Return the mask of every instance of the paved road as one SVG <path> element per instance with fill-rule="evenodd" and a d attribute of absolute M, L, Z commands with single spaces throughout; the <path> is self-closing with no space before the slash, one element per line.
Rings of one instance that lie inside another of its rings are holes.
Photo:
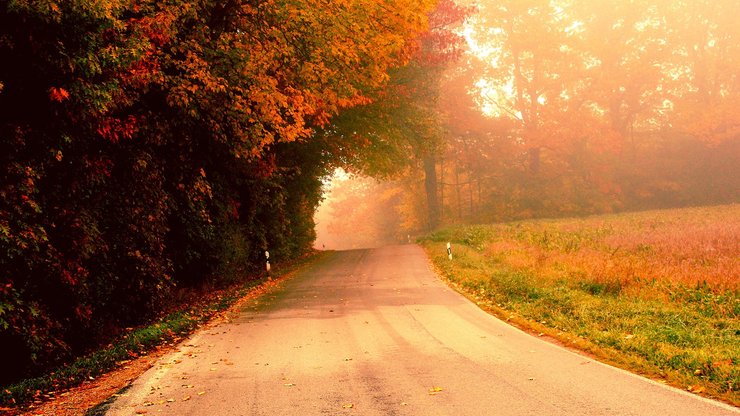
<path fill-rule="evenodd" d="M 249 304 L 231 321 L 206 330 L 185 341 L 177 353 L 167 357 L 140 378 L 113 406 L 108 415 L 153 414 L 182 415 L 658 415 L 738 415 L 739 410 L 682 392 L 596 362 L 526 334 L 486 314 L 438 280 L 419 247 L 408 245 L 334 253 L 286 283 L 285 289 L 258 304 Z"/>

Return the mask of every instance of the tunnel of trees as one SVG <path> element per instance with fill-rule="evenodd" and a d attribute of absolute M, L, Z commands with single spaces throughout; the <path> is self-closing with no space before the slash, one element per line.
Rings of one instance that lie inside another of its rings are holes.
<path fill-rule="evenodd" d="M 294 1 L 128 0 L 8 1 L 0 6 L 0 343 L 12 362 L 0 374 L 0 385 L 42 370 L 110 340 L 120 329 L 141 324 L 161 312 L 175 291 L 238 281 L 256 273 L 266 248 L 277 262 L 308 252 L 315 237 L 313 215 L 322 197 L 322 181 L 337 167 L 385 180 L 385 202 L 397 209 L 399 234 L 419 233 L 446 223 L 580 214 L 738 200 L 740 63 L 739 4 L 731 1 L 595 1 L 499 0 L 472 9 L 446 0 L 300 0 Z"/>

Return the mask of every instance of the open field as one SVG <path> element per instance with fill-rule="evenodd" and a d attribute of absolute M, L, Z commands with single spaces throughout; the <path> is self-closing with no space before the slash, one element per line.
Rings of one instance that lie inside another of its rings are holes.
<path fill-rule="evenodd" d="M 435 263 L 452 284 L 495 314 L 594 354 L 606 361 L 668 382 L 682 388 L 723 399 L 740 406 L 740 248 L 740 205 L 656 211 L 574 219 L 527 221 L 502 224 L 455 227 L 437 232 L 422 242 Z M 448 261 L 444 245 L 452 241 L 454 260 Z"/>

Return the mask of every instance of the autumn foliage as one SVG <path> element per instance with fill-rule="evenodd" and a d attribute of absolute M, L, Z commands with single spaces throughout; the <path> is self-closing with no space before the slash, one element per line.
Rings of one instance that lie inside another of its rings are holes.
<path fill-rule="evenodd" d="M 740 111 L 727 109 L 740 99 L 738 86 L 740 30 L 728 17 L 740 12 L 736 1 L 588 1 L 509 0 L 483 3 L 469 25 L 471 52 L 467 69 L 448 76 L 441 112 L 451 115 L 444 163 L 436 167 L 444 185 L 445 218 L 450 222 L 469 221 L 488 222 L 508 219 L 589 214 L 651 208 L 738 202 L 740 195 L 736 165 L 740 162 Z M 482 118 L 479 107 L 488 114 Z"/>
<path fill-rule="evenodd" d="M 343 110 L 371 102 L 374 93 L 389 79 L 389 71 L 408 62 L 419 34 L 425 30 L 431 1 L 378 2 L 370 0 L 320 1 L 118 1 L 67 1 L 8 1 L 0 5 L 0 166 L 0 342 L 13 363 L 2 369 L 1 384 L 64 360 L 114 335 L 117 329 L 138 324 L 162 310 L 178 290 L 241 278 L 261 264 L 261 252 L 268 247 L 276 261 L 298 255 L 309 249 L 314 237 L 312 214 L 320 198 L 321 178 L 335 163 L 324 139 L 315 139 L 315 131 Z"/>

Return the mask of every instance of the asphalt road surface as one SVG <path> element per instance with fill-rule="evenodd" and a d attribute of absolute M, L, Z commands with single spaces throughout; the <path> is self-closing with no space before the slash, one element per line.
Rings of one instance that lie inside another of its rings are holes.
<path fill-rule="evenodd" d="M 446 286 L 434 273 L 422 250 L 415 244 L 333 253 L 285 283 L 283 290 L 247 306 L 231 320 L 196 334 L 181 345 L 178 352 L 166 357 L 136 381 L 110 408 L 108 415 L 129 415 L 138 413 L 176 415 L 646 415 L 738 415 L 738 409 L 665 386 L 597 362 L 527 334 L 491 316 Z"/>

